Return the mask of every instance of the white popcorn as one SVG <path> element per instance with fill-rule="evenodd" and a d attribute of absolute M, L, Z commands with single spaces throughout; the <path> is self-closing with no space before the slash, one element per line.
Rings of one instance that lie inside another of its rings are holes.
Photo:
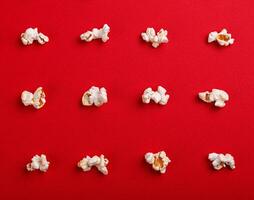
<path fill-rule="evenodd" d="M 21 40 L 24 45 L 28 45 L 32 44 L 34 40 L 37 40 L 39 44 L 46 44 L 44 43 L 49 42 L 49 38 L 45 35 L 42 33 L 38 33 L 38 29 L 36 28 L 27 28 L 25 32 L 21 34 Z"/>
<path fill-rule="evenodd" d="M 90 171 L 93 166 L 94 166 L 101 172 L 105 175 L 109 174 L 108 173 L 107 166 L 109 162 L 109 160 L 108 159 L 103 156 L 105 155 L 100 155 L 100 157 L 96 155 L 92 157 L 87 156 L 82 159 L 82 160 L 78 162 L 77 166 L 81 168 L 82 168 L 83 171 Z"/>
<path fill-rule="evenodd" d="M 208 43 L 210 43 L 216 41 L 222 46 L 226 46 L 230 45 L 234 43 L 234 39 L 232 38 L 231 34 L 227 33 L 227 31 L 228 30 L 224 29 L 219 33 L 215 31 L 210 33 L 208 37 Z"/>
<path fill-rule="evenodd" d="M 229 166 L 231 169 L 235 169 L 235 163 L 234 158 L 231 154 L 227 154 L 223 155 L 225 154 L 210 153 L 208 156 L 208 158 L 211 162 L 212 161 L 213 168 L 217 170 L 220 170 L 221 168 Z"/>
<path fill-rule="evenodd" d="M 159 171 L 161 172 L 159 173 L 164 173 L 166 172 L 166 168 L 171 161 L 167 156 L 165 152 L 163 151 L 161 151 L 159 152 L 155 154 L 154 154 L 150 152 L 145 154 L 145 159 L 147 163 L 151 164 L 154 170 Z"/>
<path fill-rule="evenodd" d="M 36 109 L 40 109 L 41 108 L 45 105 L 46 101 L 46 96 L 44 92 L 42 87 L 38 87 L 34 93 L 33 95 L 31 92 L 25 91 L 22 92 L 21 97 L 22 103 L 26 106 L 33 105 Z"/>
<path fill-rule="evenodd" d="M 41 156 L 37 155 L 34 156 L 31 160 L 32 162 L 27 164 L 26 167 L 28 171 L 41 170 L 39 171 L 46 172 L 48 170 L 50 162 L 47 161 L 46 156 L 47 155 L 41 154 Z"/>
<path fill-rule="evenodd" d="M 147 28 L 145 33 L 141 33 L 142 39 L 147 42 L 151 42 L 153 47 L 156 48 L 162 43 L 166 43 L 168 42 L 167 33 L 168 33 L 167 30 L 161 29 L 160 30 L 157 34 L 157 36 L 154 29 L 155 28 Z"/>
<path fill-rule="evenodd" d="M 212 89 L 212 90 L 210 93 L 209 91 L 201 92 L 198 94 L 199 98 L 205 102 L 210 103 L 214 102 L 214 104 L 216 107 L 220 107 L 221 108 L 225 106 L 225 101 L 227 101 L 229 100 L 229 96 L 228 93 L 222 90 L 218 89 Z"/>
<path fill-rule="evenodd" d="M 102 105 L 108 101 L 106 89 L 104 87 L 100 88 L 93 86 L 90 89 L 84 93 L 82 97 L 82 104 L 85 106 L 92 106 L 93 104 L 98 107 Z"/>
<path fill-rule="evenodd" d="M 93 28 L 92 31 L 88 31 L 80 35 L 81 40 L 86 40 L 84 41 L 89 42 L 95 39 L 100 39 L 104 42 L 105 42 L 110 39 L 109 38 L 108 35 L 110 31 L 110 27 L 106 24 L 104 24 L 104 25 L 101 29 Z"/>
<path fill-rule="evenodd" d="M 143 103 L 149 104 L 152 99 L 155 103 L 159 104 L 158 103 L 162 105 L 166 105 L 168 101 L 170 96 L 167 94 L 165 93 L 167 92 L 166 89 L 161 86 L 158 86 L 157 91 L 153 91 L 150 87 L 146 89 L 143 93 L 142 98 Z"/>

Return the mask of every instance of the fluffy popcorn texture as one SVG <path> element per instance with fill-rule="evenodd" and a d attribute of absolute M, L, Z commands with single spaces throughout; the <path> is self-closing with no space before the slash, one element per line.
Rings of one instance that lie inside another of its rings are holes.
<path fill-rule="evenodd" d="M 226 46 L 230 45 L 234 43 L 234 39 L 232 38 L 231 34 L 227 33 L 227 31 L 228 30 L 224 29 L 219 33 L 215 31 L 210 33 L 208 37 L 208 43 L 210 43 L 216 41 L 222 46 Z"/>
<path fill-rule="evenodd" d="M 95 166 L 99 171 L 105 175 L 109 174 L 108 173 L 107 164 L 108 166 L 109 161 L 108 159 L 103 156 L 105 155 L 100 155 L 100 157 L 96 155 L 92 157 L 87 156 L 82 159 L 82 160 L 78 162 L 77 166 L 81 168 L 84 171 L 90 171 L 93 166 Z"/>
<path fill-rule="evenodd" d="M 171 161 L 167 156 L 165 152 L 163 151 L 161 151 L 155 154 L 150 152 L 145 154 L 145 159 L 147 163 L 151 164 L 154 170 L 159 171 L 161 172 L 159 173 L 164 173 L 166 172 L 166 168 Z"/>
<path fill-rule="evenodd" d="M 47 155 L 41 154 L 41 156 L 37 155 L 34 156 L 31 160 L 32 162 L 27 164 L 26 167 L 28 171 L 41 170 L 39 171 L 46 172 L 48 170 L 50 162 L 47 161 L 46 156 Z"/>
<path fill-rule="evenodd" d="M 22 103 L 26 106 L 32 105 L 35 107 L 33 108 L 39 109 L 43 107 L 45 105 L 46 101 L 46 96 L 44 92 L 42 87 L 38 87 L 34 93 L 33 95 L 32 93 L 28 91 L 24 91 L 22 92 L 21 97 Z"/>
<path fill-rule="evenodd" d="M 226 105 L 225 102 L 229 100 L 229 96 L 228 93 L 222 90 L 218 89 L 212 89 L 212 90 L 210 93 L 209 91 L 201 92 L 198 94 L 199 98 L 203 101 L 207 103 L 211 103 L 214 102 L 214 104 L 216 107 L 220 107 L 221 108 L 225 106 Z"/>
<path fill-rule="evenodd" d="M 27 28 L 25 32 L 21 34 L 21 40 L 24 45 L 29 45 L 33 43 L 33 41 L 37 40 L 39 44 L 46 44 L 44 43 L 49 42 L 49 38 L 45 35 L 42 33 L 38 33 L 38 29 L 36 28 Z"/>
<path fill-rule="evenodd" d="M 143 103 L 149 104 L 152 99 L 155 103 L 159 104 L 158 103 L 162 105 L 166 105 L 168 101 L 170 96 L 167 94 L 165 93 L 167 92 L 166 89 L 161 86 L 158 86 L 157 91 L 153 91 L 150 87 L 146 89 L 143 93 L 142 98 Z"/>
<path fill-rule="evenodd" d="M 147 42 L 151 42 L 153 47 L 156 48 L 162 43 L 166 43 L 168 42 L 167 33 L 168 33 L 167 30 L 161 29 L 160 30 L 156 35 L 154 28 L 147 28 L 145 33 L 141 33 L 141 36 L 143 40 Z"/>
<path fill-rule="evenodd" d="M 88 31 L 80 35 L 81 40 L 86 40 L 84 41 L 89 42 L 95 39 L 100 39 L 104 42 L 105 42 L 110 39 L 109 38 L 108 35 L 110 31 L 110 27 L 106 24 L 105 23 L 103 27 L 99 29 L 95 28 L 92 29 L 92 31 Z"/>
<path fill-rule="evenodd" d="M 231 154 L 227 154 L 223 155 L 225 154 L 210 153 L 208 156 L 208 158 L 211 162 L 212 161 L 213 168 L 217 170 L 220 170 L 221 168 L 229 166 L 231 169 L 235 169 L 235 163 L 234 158 Z"/>
<path fill-rule="evenodd" d="M 100 88 L 93 86 L 90 89 L 84 93 L 82 99 L 82 104 L 85 106 L 92 106 L 93 104 L 98 107 L 102 105 L 108 101 L 106 89 L 104 87 Z"/>

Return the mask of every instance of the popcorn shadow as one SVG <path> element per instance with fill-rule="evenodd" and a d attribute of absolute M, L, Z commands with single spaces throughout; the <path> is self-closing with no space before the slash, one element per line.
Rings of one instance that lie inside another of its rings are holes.
<path fill-rule="evenodd" d="M 140 159 L 140 165 L 142 168 L 143 169 L 147 172 L 145 173 L 150 173 L 156 176 L 161 176 L 162 175 L 159 171 L 155 171 L 152 167 L 152 165 L 151 165 L 145 161 L 144 157 L 143 159 Z"/>
<path fill-rule="evenodd" d="M 219 45 L 217 41 L 216 41 L 209 43 L 208 42 L 207 37 L 204 38 L 204 43 L 210 46 L 215 49 L 223 49 L 227 47 L 228 48 L 232 45 L 227 46 L 223 46 Z"/>
<path fill-rule="evenodd" d="M 211 173 L 215 172 L 214 171 L 214 168 L 213 170 L 212 165 L 209 159 L 208 160 L 208 156 L 203 156 L 203 160 L 204 164 L 205 165 L 207 170 Z"/>
<path fill-rule="evenodd" d="M 15 45 L 19 48 L 23 48 L 24 47 L 28 45 L 23 45 L 22 41 L 21 41 L 20 37 L 18 38 L 16 38 L 15 43 Z M 16 45 L 16 44 L 17 44 L 18 45 Z"/>
<path fill-rule="evenodd" d="M 136 104 L 137 104 L 138 107 L 144 107 L 148 105 L 144 103 L 143 104 L 142 98 L 139 98 Z"/>
<path fill-rule="evenodd" d="M 27 176 L 30 177 L 37 176 L 41 176 L 46 175 L 44 174 L 49 172 L 43 172 L 39 170 L 29 171 L 26 169 L 26 163 L 24 168 L 23 166 L 21 173 L 22 171 L 22 175 L 23 173 L 27 178 Z"/>
<path fill-rule="evenodd" d="M 98 110 L 99 110 L 103 109 L 104 105 L 103 105 L 100 107 L 98 107 L 94 105 L 89 106 L 85 106 L 83 105 L 81 100 L 78 101 L 78 106 L 80 110 L 81 108 L 81 111 L 86 110 L 88 112 L 92 112 L 90 113 L 95 112 Z"/>
<path fill-rule="evenodd" d="M 148 48 L 156 50 L 157 49 L 157 52 L 159 48 L 160 49 L 164 48 L 164 46 L 166 46 L 169 42 L 168 40 L 168 43 L 162 43 L 156 48 L 154 47 L 153 47 L 151 42 L 147 42 L 143 40 L 141 36 L 140 35 L 139 40 L 140 45 L 143 45 L 148 47 Z"/>
<path fill-rule="evenodd" d="M 28 45 L 24 45 L 21 40 L 20 37 L 17 37 L 14 42 L 15 44 L 14 45 L 19 48 L 26 48 L 30 49 L 28 48 L 33 46 L 40 47 L 48 45 L 46 44 L 48 43 L 43 44 L 43 45 L 39 43 L 37 42 L 39 41 L 33 41 L 33 43 Z"/>
<path fill-rule="evenodd" d="M 81 37 L 76 37 L 75 40 L 78 44 L 82 44 L 83 45 L 87 43 L 87 42 L 84 41 L 79 38 Z"/>
<path fill-rule="evenodd" d="M 205 165 L 206 165 L 206 169 L 209 171 L 209 175 L 216 173 L 218 173 L 222 170 L 215 170 L 212 165 L 212 163 L 208 158 L 207 156 L 204 156 L 203 160 Z"/>
<path fill-rule="evenodd" d="M 84 171 L 76 165 L 74 171 L 75 169 L 75 172 L 79 174 L 83 174 L 87 176 L 91 176 L 92 174 L 96 174 L 96 176 L 106 176 L 103 174 L 98 170 L 97 169 L 95 166 L 92 167 L 90 171 Z"/>
<path fill-rule="evenodd" d="M 143 45 L 148 47 L 152 49 L 157 49 L 152 46 L 152 43 L 144 41 L 140 35 L 139 40 L 140 45 Z"/>
<path fill-rule="evenodd" d="M 221 110 L 223 108 L 216 107 L 214 104 L 214 102 L 210 103 L 203 102 L 201 99 L 199 99 L 198 95 L 197 95 L 194 100 L 195 104 L 199 104 L 204 107 L 205 107 L 210 110 L 217 112 Z"/>
<path fill-rule="evenodd" d="M 224 166 L 222 169 L 218 170 L 214 169 L 212 163 L 213 162 L 209 160 L 207 156 L 204 156 L 204 163 L 206 163 L 206 167 L 209 172 L 209 175 L 216 174 L 220 174 L 224 176 L 226 174 L 231 174 L 232 171 L 235 171 L 229 168 L 231 167 L 228 166 L 224 168 Z"/>
<path fill-rule="evenodd" d="M 34 46 L 39 46 L 39 43 L 36 41 L 32 42 L 34 43 L 29 45 L 24 45 L 22 42 L 20 37 L 16 37 L 14 41 L 14 44 L 16 47 L 22 49 L 20 48 L 24 49 L 22 48 L 28 48 L 29 50 L 29 47 Z"/>
<path fill-rule="evenodd" d="M 137 107 L 141 109 L 149 108 L 150 109 L 165 109 L 168 105 L 169 104 L 163 105 L 162 105 L 158 103 L 159 104 L 155 103 L 152 99 L 150 102 L 151 103 L 146 104 L 148 103 L 143 103 L 142 98 L 139 98 L 138 102 L 137 100 L 136 103 Z"/>
<path fill-rule="evenodd" d="M 110 41 L 104 42 L 102 42 L 101 39 L 96 39 L 89 42 L 87 42 L 83 40 L 81 40 L 79 36 L 78 38 L 77 36 L 76 41 L 79 45 L 86 45 L 84 46 L 91 45 L 98 46 L 102 46 L 109 42 Z"/>
<path fill-rule="evenodd" d="M 138 102 L 135 104 L 139 107 L 137 108 L 143 109 L 149 106 L 150 108 L 153 107 L 159 107 L 157 106 L 161 107 L 162 106 L 158 105 L 151 100 L 151 102 L 147 104 L 145 103 L 143 103 L 142 98 L 139 98 Z"/>
<path fill-rule="evenodd" d="M 21 112 L 28 113 L 34 113 L 38 110 L 41 110 L 39 109 L 35 109 L 32 105 L 28 106 L 26 106 L 23 104 L 20 96 L 17 96 L 14 101 L 13 105 L 15 105 L 17 109 Z"/>

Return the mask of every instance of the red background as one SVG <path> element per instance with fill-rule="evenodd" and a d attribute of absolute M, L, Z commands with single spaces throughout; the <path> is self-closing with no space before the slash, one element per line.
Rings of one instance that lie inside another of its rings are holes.
<path fill-rule="evenodd" d="M 253 12 L 254 0 L 225 0 L 219 2 L 215 0 L 142 1 L 92 0 L 37 1 L 27 0 L 22 1 L 6 0 L 1 2 L 0 13 L 0 50 L 1 127 L 0 146 L 1 161 L 0 170 L 0 199 L 154 199 L 254 199 L 253 177 L 254 159 L 253 155 L 254 123 L 253 115 L 254 97 L 254 55 Z M 109 159 L 109 176 L 104 176 L 95 170 L 85 173 L 77 169 L 76 164 L 84 155 L 105 154 Z M 99 108 L 86 108 L 81 105 L 81 96 L 91 85 L 104 86 L 108 90 L 109 103 Z M 213 88 L 225 89 L 230 95 L 230 100 L 224 109 L 216 109 L 211 105 L 200 102 L 196 93 Z M 155 152 L 164 149 L 172 160 L 165 175 L 156 174 L 144 161 L 143 155 L 149 151 Z M 169 103 L 165 106 L 151 104 L 146 106 L 141 103 L 141 96 L 144 89 L 150 86 L 156 88 L 158 84 L 164 86 L 171 96 Z M 39 86 L 43 86 L 47 96 L 47 102 L 43 109 L 37 110 L 23 106 L 20 100 L 21 91 L 26 90 L 33 91 Z M 224 169 L 218 172 L 212 169 L 206 156 L 211 152 L 228 152 L 234 155 L 237 165 L 235 170 Z M 148 27 L 167 29 L 170 42 L 155 49 L 141 40 L 140 33 Z M 79 35 L 85 31 L 94 27 L 101 27 L 106 22 L 111 28 L 110 39 L 106 44 L 99 41 L 87 43 L 79 41 Z M 50 42 L 42 46 L 35 44 L 28 46 L 22 46 L 19 35 L 29 27 L 37 27 L 50 38 Z M 232 46 L 224 48 L 214 44 L 207 44 L 207 36 L 210 31 L 219 30 L 225 27 L 233 36 L 236 42 Z M 35 154 L 45 153 L 51 163 L 48 173 L 27 173 L 24 166 Z"/>

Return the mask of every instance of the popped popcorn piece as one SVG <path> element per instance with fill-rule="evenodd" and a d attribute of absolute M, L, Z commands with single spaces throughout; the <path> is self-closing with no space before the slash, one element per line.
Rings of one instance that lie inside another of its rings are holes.
<path fill-rule="evenodd" d="M 235 169 L 235 163 L 234 158 L 231 154 L 227 154 L 223 155 L 225 154 L 210 153 L 208 156 L 208 158 L 211 162 L 212 161 L 213 168 L 217 170 L 220 170 L 221 168 L 229 166 L 231 169 Z"/>
<path fill-rule="evenodd" d="M 28 45 L 32 44 L 34 40 L 37 40 L 39 44 L 46 44 L 44 43 L 49 42 L 49 38 L 45 35 L 42 33 L 38 33 L 38 29 L 36 28 L 27 28 L 25 32 L 21 34 L 21 40 L 24 45 Z"/>
<path fill-rule="evenodd" d="M 148 28 L 147 27 L 146 32 L 141 33 L 142 39 L 147 42 L 151 42 L 153 47 L 156 48 L 162 43 L 166 43 L 168 42 L 167 33 L 168 33 L 167 30 L 161 29 L 160 30 L 156 35 L 154 28 Z"/>
<path fill-rule="evenodd" d="M 106 89 L 104 87 L 100 88 L 93 86 L 90 89 L 84 93 L 82 97 L 82 104 L 85 106 L 92 106 L 93 104 L 98 107 L 102 105 L 108 101 Z"/>
<path fill-rule="evenodd" d="M 227 31 L 228 30 L 224 29 L 219 33 L 215 31 L 210 33 L 208 37 L 208 43 L 210 43 L 216 41 L 222 46 L 226 46 L 230 45 L 234 43 L 234 39 L 232 38 L 231 34 L 227 33 Z"/>
<path fill-rule="evenodd" d="M 101 172 L 105 175 L 109 174 L 108 173 L 107 164 L 108 166 L 109 161 L 108 159 L 103 156 L 105 155 L 100 155 L 100 157 L 96 155 L 92 157 L 87 156 L 82 159 L 82 160 L 78 162 L 77 166 L 81 168 L 82 168 L 83 171 L 90 171 L 93 166 L 94 166 Z"/>
<path fill-rule="evenodd" d="M 203 92 L 200 92 L 198 95 L 200 99 L 207 103 L 211 103 L 214 102 L 214 104 L 216 107 L 220 107 L 221 108 L 225 106 L 225 101 L 227 101 L 229 100 L 229 96 L 228 93 L 222 90 L 218 89 L 212 89 L 212 91 L 211 92 L 207 91 Z"/>
<path fill-rule="evenodd" d="M 171 161 L 167 156 L 165 152 L 163 151 L 161 151 L 155 154 L 150 152 L 145 154 L 145 159 L 147 163 L 151 164 L 154 170 L 159 171 L 161 172 L 159 173 L 164 173 L 166 172 L 166 168 Z"/>
<path fill-rule="evenodd" d="M 47 161 L 46 156 L 47 155 L 41 154 L 41 156 L 37 155 L 34 156 L 31 160 L 32 162 L 27 164 L 26 167 L 28 171 L 41 170 L 39 171 L 46 172 L 48 170 L 50 162 Z"/>
<path fill-rule="evenodd" d="M 21 97 L 22 103 L 26 106 L 32 105 L 35 107 L 33 108 L 39 109 L 43 107 L 45 105 L 46 101 L 46 96 L 44 92 L 42 87 L 38 87 L 34 93 L 33 95 L 32 93 L 28 91 L 24 91 L 22 92 Z"/>
<path fill-rule="evenodd" d="M 167 92 L 166 89 L 161 86 L 158 86 L 157 91 L 153 91 L 150 87 L 144 90 L 146 91 L 143 92 L 142 99 L 143 103 L 149 104 L 152 99 L 155 103 L 159 104 L 158 103 L 162 105 L 166 105 L 168 101 L 170 96 L 167 94 L 165 93 Z"/>
<path fill-rule="evenodd" d="M 109 38 L 108 35 L 110 31 L 110 27 L 106 24 L 105 23 L 103 27 L 99 29 L 95 28 L 92 29 L 92 31 L 88 31 L 80 35 L 81 40 L 86 40 L 84 41 L 89 42 L 95 39 L 100 39 L 104 42 L 105 42 L 110 39 Z"/>

